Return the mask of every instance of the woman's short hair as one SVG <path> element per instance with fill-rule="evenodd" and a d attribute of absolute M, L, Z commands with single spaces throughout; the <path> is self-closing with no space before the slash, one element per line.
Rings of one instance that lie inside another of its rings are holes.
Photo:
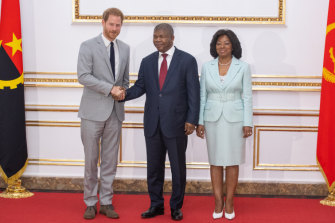
<path fill-rule="evenodd" d="M 102 17 L 105 22 L 107 21 L 110 15 L 119 16 L 121 19 L 121 23 L 123 23 L 124 17 L 123 13 L 122 12 L 122 11 L 117 8 L 110 8 L 106 9 L 103 13 Z"/>
<path fill-rule="evenodd" d="M 234 32 L 228 29 L 219 29 L 213 36 L 210 45 L 210 54 L 215 58 L 219 57 L 216 49 L 216 45 L 218 38 L 224 35 L 226 35 L 229 39 L 232 45 L 232 55 L 238 59 L 241 58 L 242 54 L 242 49 L 239 40 Z"/>

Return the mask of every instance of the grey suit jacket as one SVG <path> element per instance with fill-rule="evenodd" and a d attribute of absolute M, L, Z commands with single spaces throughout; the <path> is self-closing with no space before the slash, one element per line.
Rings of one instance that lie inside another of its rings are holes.
<path fill-rule="evenodd" d="M 117 80 L 114 80 L 109 57 L 101 35 L 101 34 L 96 37 L 83 42 L 80 47 L 77 68 L 78 80 L 80 84 L 84 85 L 83 93 L 80 105 L 78 116 L 81 118 L 96 121 L 104 121 L 108 119 L 112 111 L 114 106 L 119 120 L 124 121 L 124 102 L 115 102 L 110 93 L 114 85 L 117 86 L 129 87 L 129 46 L 123 42 L 117 39 L 117 44 L 119 52 L 119 67 Z"/>

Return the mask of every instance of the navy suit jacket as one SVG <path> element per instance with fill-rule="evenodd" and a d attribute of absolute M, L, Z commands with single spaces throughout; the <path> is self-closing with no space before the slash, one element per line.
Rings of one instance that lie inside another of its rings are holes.
<path fill-rule="evenodd" d="M 159 85 L 158 62 L 159 52 L 157 51 L 142 59 L 138 76 L 138 79 L 132 87 L 127 90 L 125 101 L 140 97 L 145 93 L 146 97 L 144 116 L 144 133 L 146 137 L 154 136 L 159 122 L 163 134 L 167 137 L 176 137 L 185 135 L 184 130 L 185 122 L 191 123 L 196 125 L 198 123 L 200 103 L 200 87 L 198 73 L 197 62 L 193 56 L 176 48 L 172 58 L 162 90 L 161 91 Z"/>

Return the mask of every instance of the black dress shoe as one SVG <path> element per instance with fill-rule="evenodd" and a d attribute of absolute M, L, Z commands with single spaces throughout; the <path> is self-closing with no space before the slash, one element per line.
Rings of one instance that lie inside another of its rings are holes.
<path fill-rule="evenodd" d="M 164 207 L 151 207 L 146 211 L 141 214 L 142 219 L 143 218 L 150 218 L 154 217 L 158 215 L 164 215 Z"/>
<path fill-rule="evenodd" d="M 182 220 L 183 219 L 183 215 L 181 210 L 179 209 L 171 209 L 171 218 L 176 221 Z"/>

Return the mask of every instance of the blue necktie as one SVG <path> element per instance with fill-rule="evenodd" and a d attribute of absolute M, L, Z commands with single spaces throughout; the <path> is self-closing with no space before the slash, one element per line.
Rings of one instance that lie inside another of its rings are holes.
<path fill-rule="evenodd" d="M 114 44 L 112 41 L 110 44 L 110 58 L 111 66 L 113 74 L 114 80 L 115 78 L 115 55 L 114 48 Z"/>

